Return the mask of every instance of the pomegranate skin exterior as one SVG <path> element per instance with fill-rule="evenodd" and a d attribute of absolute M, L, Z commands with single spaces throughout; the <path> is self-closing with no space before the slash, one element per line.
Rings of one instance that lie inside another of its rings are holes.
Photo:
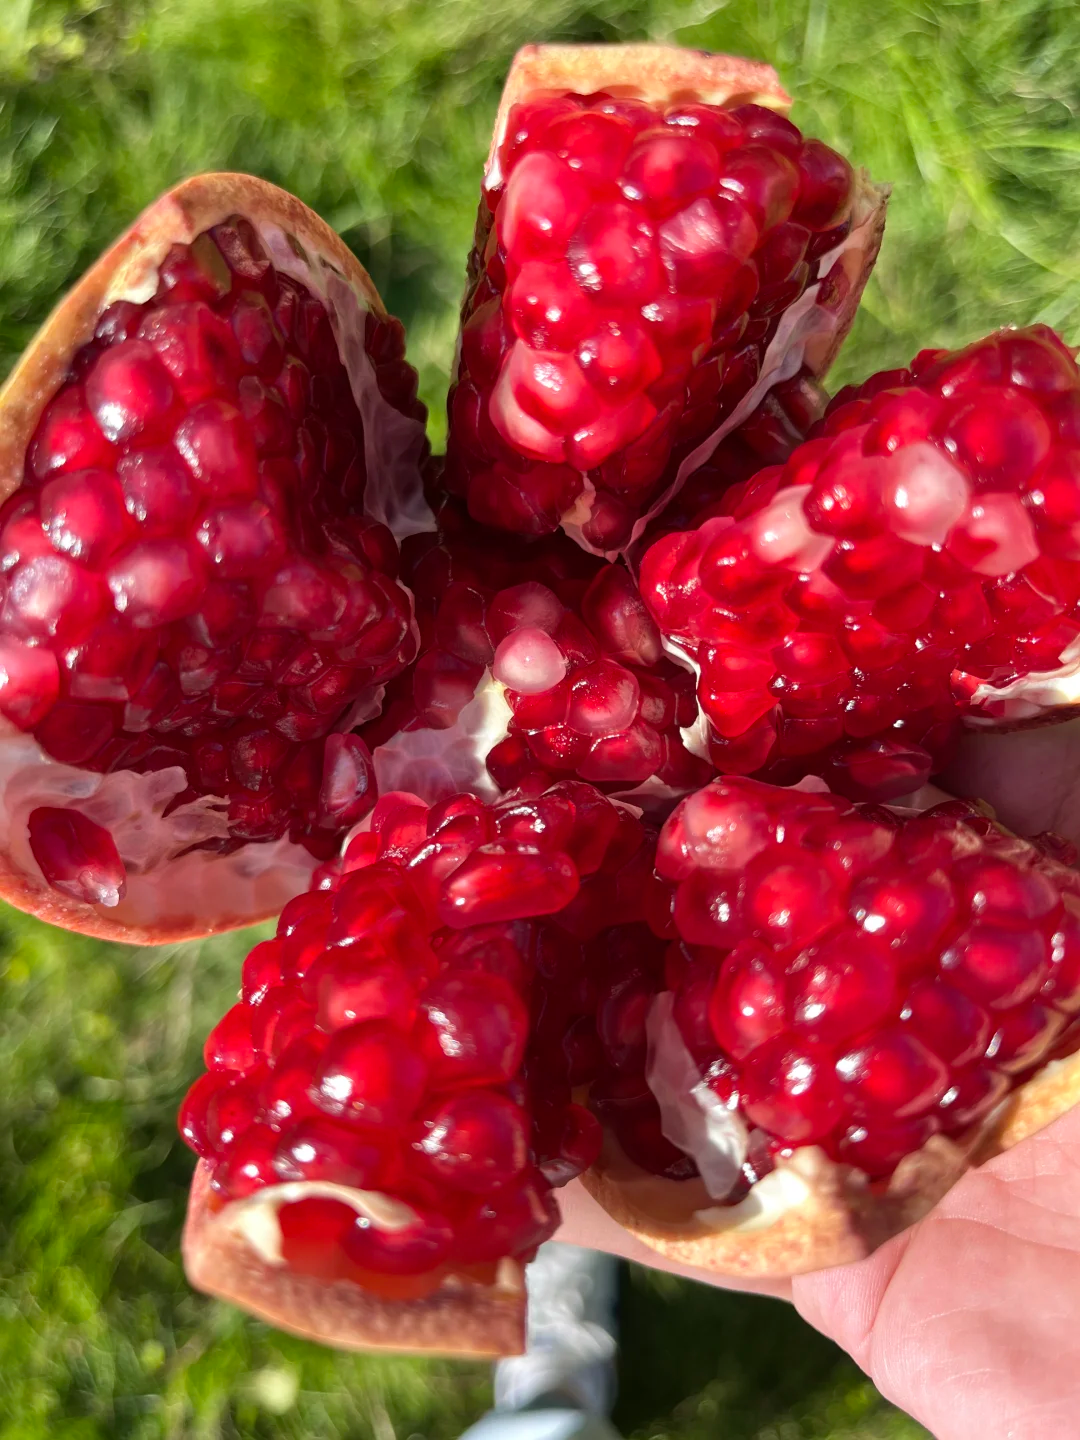
<path fill-rule="evenodd" d="M 887 194 L 818 141 L 806 141 L 783 115 L 791 102 L 770 67 L 670 46 L 531 46 L 517 55 L 506 84 L 484 183 L 465 300 L 459 362 L 451 397 L 446 481 L 482 523 L 534 536 L 562 528 L 593 553 L 621 554 L 727 433 L 758 405 L 771 384 L 803 365 L 823 374 L 844 337 L 879 245 Z"/>
<path fill-rule="evenodd" d="M 823 421 L 781 467 L 768 467 L 727 495 L 719 510 L 695 530 L 659 539 L 641 562 L 642 595 L 669 642 L 698 665 L 698 697 L 710 727 L 710 756 L 721 773 L 754 773 L 783 784 L 814 773 L 853 798 L 889 800 L 910 793 L 947 763 L 961 727 L 1009 727 L 1067 718 L 1076 702 L 1080 557 L 1074 533 L 1080 375 L 1071 351 L 1047 327 L 1000 331 L 955 354 L 924 350 L 908 370 L 885 372 L 835 397 Z"/>
<path fill-rule="evenodd" d="M 403 533 L 429 522 L 419 486 L 425 430 L 398 323 L 388 318 L 367 276 L 335 234 L 295 198 L 251 176 L 209 175 L 184 182 L 154 204 L 59 304 L 10 377 L 0 398 L 0 486 L 7 581 L 2 622 L 4 754 L 19 783 L 8 787 L 8 825 L 0 865 L 0 894 L 44 920 L 105 937 L 152 944 L 227 929 L 277 912 L 374 800 L 369 754 L 347 726 L 348 712 L 375 704 L 378 681 L 401 669 L 414 650 L 409 597 L 396 581 L 397 547 L 388 519 Z M 61 808 L 73 798 L 82 829 L 86 885 L 63 880 L 71 864 L 57 825 L 26 827 L 29 812 Z M 306 543 L 291 530 L 289 486 L 295 478 L 312 508 L 330 502 Z M 353 486 L 350 532 L 328 540 L 349 484 Z M 318 417 L 328 404 L 340 418 L 340 434 Z M 364 480 L 365 449 L 385 462 Z M 366 397 L 363 421 L 349 389 Z"/>
<path fill-rule="evenodd" d="M 965 1170 L 1045 1126 L 1080 1099 L 1080 880 L 1056 838 L 1019 841 L 967 802 L 945 802 L 921 814 L 852 803 L 811 785 L 789 791 L 750 779 L 718 779 L 676 808 L 660 835 L 656 864 L 671 897 L 653 913 L 653 925 L 672 938 L 645 1024 L 650 1050 L 621 1067 L 619 1078 L 628 1094 L 643 1070 L 664 1135 L 682 1137 L 698 1166 L 689 1178 L 661 1168 L 666 1156 L 648 1152 L 637 1132 L 649 1117 L 615 1117 L 600 1160 L 582 1181 L 612 1216 L 660 1254 L 722 1275 L 783 1276 L 858 1259 L 927 1212 Z M 601 1016 L 618 999 L 601 995 Z"/>

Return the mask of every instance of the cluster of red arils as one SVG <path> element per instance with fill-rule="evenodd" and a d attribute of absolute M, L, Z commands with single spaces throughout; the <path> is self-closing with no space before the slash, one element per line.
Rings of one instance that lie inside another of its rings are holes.
<path fill-rule="evenodd" d="M 571 1095 L 592 1076 L 588 1036 L 566 1022 L 589 1018 L 581 957 L 604 952 L 611 917 L 640 913 L 652 871 L 653 847 L 639 821 L 584 784 L 567 781 L 539 793 L 520 792 L 488 807 L 466 793 L 430 807 L 407 795 L 384 796 L 339 862 L 323 868 L 316 888 L 286 905 L 274 938 L 256 945 L 244 963 L 241 997 L 206 1040 L 206 1072 L 187 1096 L 179 1122 L 185 1139 L 207 1163 L 218 1203 L 248 1199 L 267 1187 L 290 1185 L 277 1211 L 285 1259 L 296 1272 L 357 1280 L 378 1294 L 400 1298 L 433 1290 L 449 1273 L 484 1278 L 501 1257 L 529 1257 L 558 1221 L 550 1189 L 582 1172 L 600 1153 L 600 1125 Z"/>
<path fill-rule="evenodd" d="M 926 350 L 906 370 L 885 372 L 836 397 L 824 420 L 782 466 L 767 467 L 739 487 L 698 528 L 665 536 L 643 557 L 641 594 L 666 637 L 691 657 L 699 670 L 698 697 L 710 727 L 709 754 L 720 772 L 757 774 L 786 783 L 810 772 L 856 798 L 894 798 L 913 791 L 945 763 L 962 723 L 1018 723 L 1070 706 L 1080 631 L 1080 542 L 1077 471 L 1080 460 L 1080 374 L 1072 351 L 1047 327 L 997 333 L 955 354 Z"/>
<path fill-rule="evenodd" d="M 600 93 L 524 101 L 512 108 L 481 202 L 463 317 L 460 366 L 451 399 L 448 480 L 478 521 L 534 536 L 568 523 L 595 550 L 610 551 L 628 543 L 636 520 L 669 488 L 669 474 L 722 424 L 757 381 L 767 349 L 784 315 L 819 277 L 822 260 L 836 250 L 851 229 L 855 182 L 845 159 L 762 105 L 657 104 Z M 831 282 L 848 288 L 842 265 Z"/>

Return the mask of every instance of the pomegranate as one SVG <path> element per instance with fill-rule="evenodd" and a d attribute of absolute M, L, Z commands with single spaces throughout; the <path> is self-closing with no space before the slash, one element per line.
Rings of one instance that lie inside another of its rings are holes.
<path fill-rule="evenodd" d="M 518 53 L 507 81 L 482 191 L 464 306 L 459 361 L 451 398 L 446 481 L 481 523 L 534 536 L 562 528 L 586 548 L 609 556 L 620 551 L 774 384 L 805 364 L 814 375 L 825 371 L 846 332 L 879 245 L 886 195 L 823 143 L 805 138 L 784 116 L 790 102 L 770 67 L 668 47 L 532 46 Z"/>
<path fill-rule="evenodd" d="M 339 862 L 324 869 L 316 888 L 286 905 L 273 938 L 254 947 L 244 964 L 240 998 L 205 1042 L 206 1069 L 180 1110 L 180 1132 L 202 1159 L 185 1248 L 189 1275 L 199 1287 L 233 1298 L 277 1323 L 341 1343 L 371 1343 L 370 1315 L 385 1327 L 381 1343 L 418 1344 L 424 1316 L 441 1315 L 448 1327 L 422 1341 L 444 1347 L 478 1343 L 478 1332 L 456 1335 L 467 1298 L 503 1318 L 483 1344 L 505 1349 L 520 1299 L 520 1266 L 558 1224 L 552 1189 L 582 1172 L 599 1154 L 600 1126 L 571 1096 L 591 1078 L 593 1056 L 586 1043 L 565 1044 L 572 1023 L 590 1020 L 593 995 L 582 979 L 607 953 L 612 916 L 622 918 L 618 954 L 663 952 L 642 923 L 644 882 L 651 872 L 653 846 L 638 820 L 585 784 L 565 782 L 541 792 L 522 790 L 489 807 L 467 793 L 431 807 L 402 792 L 383 796 Z M 293 1309 L 293 1294 L 318 1295 L 333 1281 L 332 1318 Z M 338 1329 L 343 1305 L 356 1321 Z"/>
<path fill-rule="evenodd" d="M 929 1208 L 973 1158 L 1042 1124 L 1073 1102 L 1080 1059 L 1080 881 L 1074 848 L 1051 836 L 1019 840 L 968 802 L 946 801 L 921 812 L 850 802 L 821 788 L 785 789 L 736 776 L 716 780 L 678 805 L 660 832 L 655 871 L 666 887 L 663 903 L 649 906 L 654 927 L 669 940 L 662 970 L 638 965 L 598 991 L 597 1027 L 605 1055 L 590 1101 L 611 1137 L 603 1164 L 585 1181 L 615 1216 L 666 1253 L 728 1273 L 790 1273 L 852 1259 Z M 1073 1057 L 1064 1068 L 1038 1071 L 1054 1053 Z M 1003 1102 L 1022 1086 L 1012 1117 Z"/>
<path fill-rule="evenodd" d="M 711 727 L 709 753 L 718 770 L 787 781 L 812 772 L 852 797 L 886 799 L 910 793 L 946 763 L 959 726 L 1014 725 L 1068 715 L 1076 700 L 1080 650 L 1080 552 L 1072 528 L 1080 438 L 1080 374 L 1071 351 L 1045 326 L 999 332 L 955 354 L 924 350 L 906 371 L 885 372 L 836 397 L 819 429 L 782 466 L 768 467 L 727 494 L 720 509 L 692 532 L 668 535 L 651 547 L 642 564 L 642 594 L 669 641 L 698 665 L 698 698 Z"/>
<path fill-rule="evenodd" d="M 371 758 L 353 727 L 378 709 L 383 687 L 416 652 L 410 598 L 397 579 L 397 539 L 431 522 L 419 488 L 425 421 L 399 323 L 387 317 L 366 275 L 337 237 L 297 200 L 256 179 L 225 175 L 190 179 L 157 201 L 89 272 L 49 319 L 0 394 L 0 712 L 4 798 L 0 891 L 11 902 L 72 929 L 144 942 L 207 932 L 270 915 L 300 889 L 375 801 Z"/>
<path fill-rule="evenodd" d="M 198 1159 L 183 1247 L 192 1283 L 289 1329 L 339 1345 L 504 1354 L 523 1340 L 523 1265 L 558 1225 L 557 1188 L 580 1178 L 618 1220 L 661 1254 L 725 1274 L 783 1275 L 859 1257 L 926 1211 L 965 1167 L 1038 1128 L 1075 1101 L 1080 1070 L 1080 880 L 1072 847 L 1050 834 L 1022 841 L 968 802 L 889 808 L 944 765 L 960 726 L 1014 726 L 1053 717 L 1075 705 L 1080 656 L 1076 486 L 1080 376 L 1072 352 L 1046 327 L 1001 332 L 955 355 L 931 351 L 824 404 L 818 382 L 845 336 L 881 238 L 887 192 L 785 119 L 788 99 L 770 67 L 668 47 L 527 47 L 513 63 L 496 126 L 469 267 L 445 465 L 432 464 L 402 333 L 339 238 L 295 199 L 248 176 L 196 177 L 158 200 L 61 303 L 0 394 L 0 896 L 68 928 L 144 943 L 201 934 L 281 912 L 276 935 L 254 947 L 179 1116 Z"/>

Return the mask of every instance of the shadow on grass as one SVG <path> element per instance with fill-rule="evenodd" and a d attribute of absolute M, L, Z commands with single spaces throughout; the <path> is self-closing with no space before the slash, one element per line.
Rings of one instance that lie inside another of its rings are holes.
<path fill-rule="evenodd" d="M 677 1437 L 681 1440 L 811 1440 L 872 1440 L 916 1440 L 926 1432 L 882 1400 L 868 1380 L 841 1350 L 806 1324 L 791 1307 L 780 1301 L 719 1290 L 634 1266 L 623 1269 L 620 1297 L 620 1349 L 619 1396 L 613 1420 L 627 1437 Z"/>

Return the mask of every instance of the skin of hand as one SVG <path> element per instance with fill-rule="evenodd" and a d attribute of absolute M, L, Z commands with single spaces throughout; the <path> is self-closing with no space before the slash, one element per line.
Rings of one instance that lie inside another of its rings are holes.
<path fill-rule="evenodd" d="M 564 1221 L 556 1238 L 703 1281 L 791 1300 L 807 1320 L 846 1349 L 886 1397 L 913 1415 L 940 1440 L 1061 1440 L 1080 1435 L 1080 1112 L 1079 1106 L 1044 1130 L 962 1178 L 926 1218 L 861 1262 L 787 1280 L 742 1282 L 671 1264 L 625 1233 L 575 1181 L 560 1194 Z M 1003 823 L 1022 835 L 1053 829 L 1080 844 L 1080 721 L 1008 734 L 977 732 L 966 737 L 954 762 L 936 782 L 950 793 L 989 801 Z"/>

